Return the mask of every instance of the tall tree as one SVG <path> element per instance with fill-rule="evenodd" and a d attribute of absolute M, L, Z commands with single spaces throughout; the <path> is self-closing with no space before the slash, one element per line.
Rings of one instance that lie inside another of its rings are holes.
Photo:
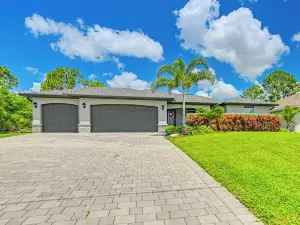
<path fill-rule="evenodd" d="M 70 89 L 74 88 L 76 84 L 80 84 L 83 78 L 83 75 L 76 69 L 72 68 L 70 69 L 66 67 L 60 67 L 46 74 L 46 80 L 42 83 L 41 88 L 42 91 L 59 90 Z"/>
<path fill-rule="evenodd" d="M 82 82 L 81 80 L 81 85 L 82 85 L 87 88 L 92 87 L 106 87 L 104 83 L 99 81 L 91 80 L 83 80 Z"/>
<path fill-rule="evenodd" d="M 0 88 L 4 87 L 10 89 L 10 88 L 18 86 L 19 83 L 17 78 L 11 72 L 8 68 L 4 66 L 0 66 Z"/>
<path fill-rule="evenodd" d="M 151 89 L 155 90 L 161 87 L 167 87 L 170 94 L 173 88 L 181 88 L 183 101 L 182 125 L 183 132 L 185 132 L 186 128 L 185 100 L 186 93 L 193 85 L 197 85 L 199 81 L 206 80 L 210 81 L 213 84 L 215 80 L 214 74 L 209 70 L 209 66 L 207 62 L 204 58 L 197 58 L 193 60 L 186 66 L 182 59 L 176 59 L 172 65 L 164 65 L 159 68 L 157 73 L 157 77 L 155 81 L 151 85 Z M 199 66 L 204 66 L 205 68 L 204 70 L 200 70 L 196 72 L 193 71 Z M 173 77 L 166 77 L 160 76 L 165 73 L 169 74 Z"/>
<path fill-rule="evenodd" d="M 295 77 L 287 72 L 280 70 L 274 70 L 270 75 L 265 78 L 264 78 L 262 86 L 267 94 L 267 96 L 266 100 L 268 101 L 275 102 L 281 99 L 295 94 L 300 91 L 300 86 Z"/>
<path fill-rule="evenodd" d="M 253 100 L 266 101 L 266 95 L 264 89 L 259 85 L 253 85 L 253 86 L 249 88 L 245 91 L 243 93 L 241 96 L 243 98 L 245 98 Z"/>
<path fill-rule="evenodd" d="M 296 115 L 300 113 L 300 109 L 294 109 L 290 106 L 285 106 L 284 110 L 281 112 L 280 113 L 281 118 L 286 121 L 287 125 L 287 129 L 288 131 L 291 125 L 292 123 L 293 125 L 293 119 L 294 119 Z"/>

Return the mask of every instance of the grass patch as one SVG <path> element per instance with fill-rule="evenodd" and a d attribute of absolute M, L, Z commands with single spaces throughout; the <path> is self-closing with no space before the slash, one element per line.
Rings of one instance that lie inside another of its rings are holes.
<path fill-rule="evenodd" d="M 201 136 L 192 136 L 176 138 L 170 138 L 170 141 L 180 148 L 232 193 L 260 219 L 266 224 L 300 224 L 300 134 L 292 133 L 245 132 L 217 133 Z"/>
<path fill-rule="evenodd" d="M 0 138 L 2 138 L 16 136 L 22 135 L 29 134 L 32 132 L 30 131 L 15 132 L 6 132 L 0 131 Z"/>

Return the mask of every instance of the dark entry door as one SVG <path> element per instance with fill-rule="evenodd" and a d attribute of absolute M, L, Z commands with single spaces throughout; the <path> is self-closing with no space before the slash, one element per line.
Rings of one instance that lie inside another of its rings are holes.
<path fill-rule="evenodd" d="M 72 132 L 76 133 L 78 130 L 77 125 L 78 127 L 78 107 L 77 105 L 65 104 L 60 104 L 54 103 L 56 104 L 50 104 L 42 105 L 42 114 L 43 132 Z"/>
<path fill-rule="evenodd" d="M 168 124 L 170 125 L 174 125 L 175 127 L 176 123 L 176 110 L 171 109 L 173 110 L 168 110 Z"/>
<path fill-rule="evenodd" d="M 158 108 L 149 106 L 125 105 L 96 105 L 91 107 L 92 132 L 158 132 Z"/>

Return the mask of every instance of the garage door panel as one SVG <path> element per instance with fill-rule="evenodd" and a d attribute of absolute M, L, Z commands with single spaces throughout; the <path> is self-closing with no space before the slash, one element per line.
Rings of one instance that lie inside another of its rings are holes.
<path fill-rule="evenodd" d="M 42 106 L 42 112 L 43 128 L 43 132 L 77 132 L 78 128 L 77 129 L 78 123 L 78 105 L 62 104 L 54 103 L 56 104 L 47 104 Z"/>
<path fill-rule="evenodd" d="M 157 132 L 158 116 L 158 111 L 157 107 L 146 106 L 124 105 L 96 105 L 91 107 L 92 132 Z"/>

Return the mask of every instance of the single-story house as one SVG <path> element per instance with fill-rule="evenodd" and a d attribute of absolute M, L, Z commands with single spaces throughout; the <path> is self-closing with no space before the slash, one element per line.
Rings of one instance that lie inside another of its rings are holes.
<path fill-rule="evenodd" d="M 283 110 L 285 106 L 289 105 L 290 106 L 294 108 L 300 108 L 300 93 L 298 93 L 296 94 L 280 100 L 276 103 L 279 105 L 275 107 L 271 112 L 275 114 L 276 114 Z M 293 121 L 295 123 L 291 125 L 290 130 L 291 131 L 295 131 L 300 133 L 300 114 L 297 114 Z M 286 122 L 282 120 L 282 127 L 286 128 Z"/>
<path fill-rule="evenodd" d="M 244 113 L 263 114 L 269 114 L 271 109 L 278 105 L 277 103 L 268 102 L 264 102 L 242 98 L 233 98 L 222 102 L 218 104 L 224 107 L 224 112 L 227 113 Z"/>
<path fill-rule="evenodd" d="M 78 88 L 67 90 L 60 90 L 39 92 L 21 93 L 20 95 L 26 96 L 31 98 L 33 105 L 33 121 L 32 126 L 33 132 L 78 132 L 82 133 L 97 132 L 163 132 L 165 128 L 168 124 L 177 125 L 181 125 L 182 117 L 182 95 L 178 94 L 170 94 L 158 91 L 146 90 L 138 90 L 127 88 L 100 88 Z M 208 109 L 220 103 L 218 100 L 194 95 L 186 95 L 186 113 L 194 113 L 197 107 L 202 106 Z M 267 109 L 272 105 L 264 104 L 265 109 L 257 112 L 269 113 Z M 250 104 L 243 104 L 247 106 Z"/>

